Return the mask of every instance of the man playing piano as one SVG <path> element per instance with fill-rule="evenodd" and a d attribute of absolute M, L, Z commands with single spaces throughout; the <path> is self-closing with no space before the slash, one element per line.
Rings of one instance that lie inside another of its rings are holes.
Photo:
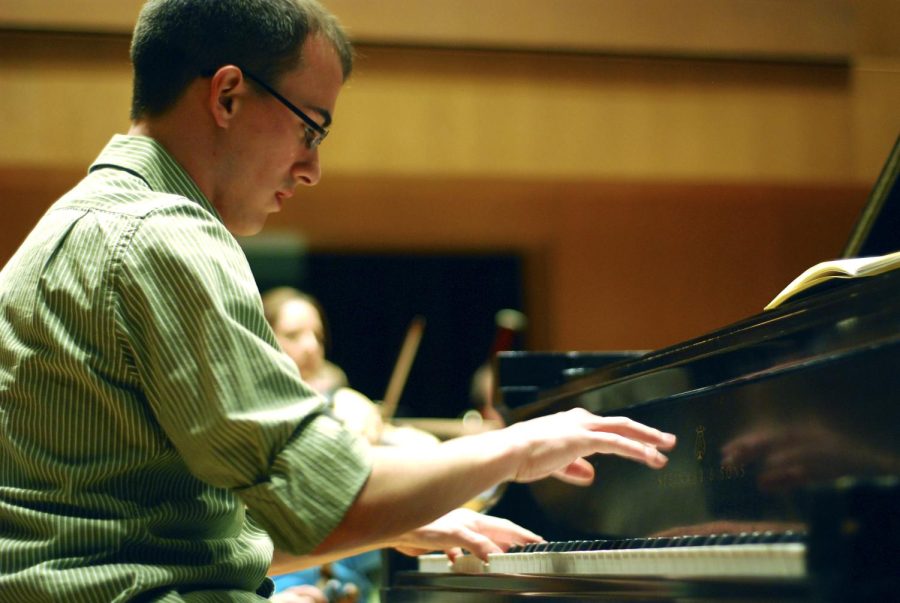
<path fill-rule="evenodd" d="M 480 557 L 539 537 L 506 521 L 453 509 L 494 484 L 506 480 L 531 481 L 551 475 L 580 485 L 592 481 L 593 468 L 583 457 L 598 453 L 618 454 L 658 469 L 675 437 L 626 419 L 602 418 L 578 409 L 422 450 L 372 448 L 343 429 L 281 351 L 263 315 L 258 290 L 234 235 L 253 235 L 292 195 L 297 184 L 314 186 L 320 178 L 318 149 L 331 123 L 337 96 L 351 69 L 351 47 L 333 17 L 312 0 L 152 0 L 144 6 L 133 37 L 134 89 L 131 130 L 110 140 L 84 180 L 50 208 L 0 275 L 0 601 L 260 601 L 269 595 L 272 585 L 265 577 L 273 563 L 282 571 L 390 545 L 411 553 L 466 548 Z"/>

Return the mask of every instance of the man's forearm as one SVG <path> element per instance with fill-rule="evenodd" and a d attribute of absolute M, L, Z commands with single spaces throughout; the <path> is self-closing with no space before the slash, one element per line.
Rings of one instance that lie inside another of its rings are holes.
<path fill-rule="evenodd" d="M 369 478 L 337 529 L 313 552 L 314 557 L 361 548 L 379 548 L 393 545 L 400 536 L 460 506 L 480 493 L 498 483 L 512 478 L 518 462 L 519 448 L 504 432 L 492 432 L 448 441 L 440 445 L 412 449 L 405 447 L 373 447 L 373 468 Z"/>
<path fill-rule="evenodd" d="M 416 447 L 373 447 L 373 468 L 368 480 L 336 529 L 311 553 L 315 556 L 345 555 L 360 549 L 377 548 L 399 542 L 408 548 L 411 541 L 402 541 L 414 530 L 413 543 L 440 543 L 477 549 L 482 553 L 499 548 L 496 543 L 485 542 L 484 531 L 494 528 L 473 523 L 474 529 L 456 528 L 453 521 L 431 529 L 428 524 L 498 483 L 509 480 L 524 482 L 537 480 L 551 475 L 572 484 L 587 485 L 594 480 L 594 468 L 585 458 L 597 453 L 619 455 L 658 469 L 666 464 L 668 458 L 661 452 L 675 446 L 675 437 L 623 417 L 600 417 L 577 407 L 569 411 L 515 424 L 504 429 L 451 440 L 438 446 Z M 535 537 L 518 531 L 507 544 Z M 499 529 L 498 537 L 510 534 L 508 527 Z"/>
<path fill-rule="evenodd" d="M 318 566 L 361 553 L 383 547 L 378 544 L 340 551 L 333 551 L 327 554 L 294 555 L 275 549 L 273 560 L 268 571 L 268 575 L 273 576 L 281 575 L 295 572 Z"/>

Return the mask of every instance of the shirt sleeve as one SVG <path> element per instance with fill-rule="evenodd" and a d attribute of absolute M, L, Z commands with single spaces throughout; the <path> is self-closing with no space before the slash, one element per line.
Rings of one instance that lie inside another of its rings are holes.
<path fill-rule="evenodd" d="M 297 554 L 309 552 L 337 526 L 368 477 L 370 466 L 366 443 L 348 432 L 328 412 L 326 402 L 303 383 L 295 365 L 279 348 L 264 317 L 257 288 L 241 248 L 222 225 L 199 206 L 185 200 L 146 217 L 122 247 L 121 263 L 114 275 L 124 348 L 130 356 L 149 404 L 162 429 L 195 478 L 237 494 L 280 549 Z"/>

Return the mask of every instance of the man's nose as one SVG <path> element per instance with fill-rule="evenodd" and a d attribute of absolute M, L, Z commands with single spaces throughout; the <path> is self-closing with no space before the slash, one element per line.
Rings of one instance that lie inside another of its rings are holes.
<path fill-rule="evenodd" d="M 317 184 L 321 177 L 321 169 L 319 159 L 318 150 L 314 149 L 309 152 L 309 159 L 299 162 L 293 168 L 292 173 L 295 183 L 307 186 L 313 186 Z"/>

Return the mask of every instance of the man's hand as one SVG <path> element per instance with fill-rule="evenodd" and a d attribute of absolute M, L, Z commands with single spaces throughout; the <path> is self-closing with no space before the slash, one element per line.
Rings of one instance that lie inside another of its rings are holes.
<path fill-rule="evenodd" d="M 668 451 L 674 447 L 676 440 L 674 435 L 665 433 L 624 417 L 600 417 L 580 408 L 515 424 L 502 432 L 525 448 L 524 458 L 513 478 L 516 482 L 529 482 L 552 476 L 572 484 L 586 485 L 592 482 L 594 477 L 594 467 L 584 458 L 596 453 L 613 454 L 643 463 L 653 468 L 662 468 L 669 459 L 659 451 Z"/>
<path fill-rule="evenodd" d="M 461 508 L 450 512 L 430 523 L 404 534 L 394 546 L 398 551 L 411 556 L 415 556 L 438 550 L 444 551 L 452 561 L 465 549 L 485 561 L 490 553 L 504 552 L 514 545 L 521 545 L 534 542 L 544 542 L 540 536 L 505 519 L 485 515 L 466 509 Z"/>

